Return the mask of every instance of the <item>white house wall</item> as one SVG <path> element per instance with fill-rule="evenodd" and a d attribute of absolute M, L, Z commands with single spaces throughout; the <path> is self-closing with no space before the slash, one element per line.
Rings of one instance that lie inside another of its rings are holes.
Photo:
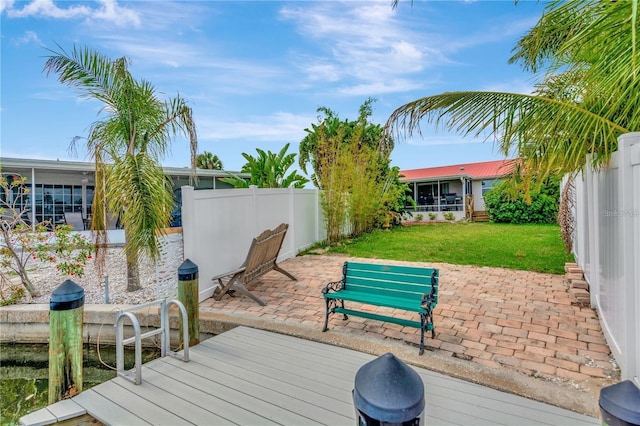
<path fill-rule="evenodd" d="M 482 180 L 477 180 L 472 182 L 472 192 L 474 200 L 474 211 L 485 211 L 486 209 L 485 203 L 482 194 Z"/>

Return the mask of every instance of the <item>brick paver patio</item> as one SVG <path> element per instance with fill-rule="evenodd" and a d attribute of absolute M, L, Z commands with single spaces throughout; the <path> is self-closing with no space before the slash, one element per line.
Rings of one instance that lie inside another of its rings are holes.
<path fill-rule="evenodd" d="M 425 333 L 425 348 L 441 355 L 450 356 L 494 368 L 507 369 L 529 376 L 573 384 L 577 388 L 595 378 L 598 383 L 618 380 L 619 373 L 612 359 L 595 310 L 574 305 L 564 276 L 496 268 L 364 259 L 369 262 L 432 266 L 440 269 L 439 303 L 434 313 L 436 339 L 430 339 L 430 333 Z M 349 258 L 337 256 L 306 255 L 284 261 L 281 266 L 298 277 L 298 281 L 292 281 L 278 272 L 270 272 L 259 282 L 249 288 L 267 304 L 263 307 L 240 294 L 234 297 L 226 296 L 219 302 L 209 298 L 200 304 L 200 317 L 206 317 L 207 313 L 230 314 L 311 326 L 321 329 L 326 307 L 320 291 L 328 282 L 340 279 L 342 263 Z M 327 333 L 336 333 L 358 336 L 366 335 L 384 339 L 393 339 L 416 347 L 419 343 L 419 330 L 412 328 L 355 317 L 343 322 L 341 315 L 332 315 Z M 374 306 L 362 306 L 361 308 L 401 316 L 408 313 Z"/>

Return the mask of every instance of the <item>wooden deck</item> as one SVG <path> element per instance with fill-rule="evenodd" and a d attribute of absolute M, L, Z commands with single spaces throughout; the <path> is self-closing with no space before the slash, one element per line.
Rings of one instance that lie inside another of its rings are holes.
<path fill-rule="evenodd" d="M 119 378 L 94 387 L 69 400 L 63 401 L 23 417 L 20 422 L 25 425 L 48 424 L 85 414 L 90 415 L 107 425 L 180 425 L 184 424 L 209 425 L 261 425 L 265 424 L 298 425 L 314 424 L 341 425 L 355 425 L 355 415 L 351 393 L 356 372 L 364 363 L 374 360 L 373 356 L 324 344 L 244 327 L 239 327 L 201 343 L 190 349 L 190 362 L 186 363 L 169 357 L 155 360 L 143 365 L 141 386 Z M 537 425 L 601 425 L 597 419 L 417 368 L 425 384 L 426 408 L 426 424 L 466 425 L 470 424 Z"/>

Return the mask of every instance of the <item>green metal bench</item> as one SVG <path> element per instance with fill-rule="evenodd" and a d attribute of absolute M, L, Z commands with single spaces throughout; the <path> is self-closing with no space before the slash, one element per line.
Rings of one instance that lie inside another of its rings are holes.
<path fill-rule="evenodd" d="M 340 281 L 330 283 L 321 290 L 326 303 L 326 313 L 323 332 L 327 330 L 329 315 L 333 313 L 342 313 L 345 321 L 351 315 L 413 327 L 421 330 L 420 347 L 420 356 L 424 351 L 424 332 L 430 330 L 434 338 L 435 334 L 433 322 L 433 311 L 438 301 L 438 285 L 439 273 L 438 269 L 417 267 L 349 262 L 345 262 L 343 266 L 343 273 Z M 405 310 L 418 313 L 421 321 L 416 321 L 368 312 L 345 308 L 345 301 L 367 304 Z"/>

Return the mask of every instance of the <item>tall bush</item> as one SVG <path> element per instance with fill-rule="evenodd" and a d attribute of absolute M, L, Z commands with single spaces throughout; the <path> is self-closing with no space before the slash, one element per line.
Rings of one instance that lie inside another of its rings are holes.
<path fill-rule="evenodd" d="M 503 182 L 495 187 L 484 195 L 486 209 L 489 216 L 492 221 L 498 223 L 512 223 L 516 224 L 531 223 L 556 223 L 559 205 L 559 184 L 557 179 L 551 178 L 545 184 L 541 185 L 539 190 L 532 188 L 529 193 L 530 199 L 529 203 L 525 191 L 521 191 L 514 196 L 512 189 L 507 182 Z"/>

